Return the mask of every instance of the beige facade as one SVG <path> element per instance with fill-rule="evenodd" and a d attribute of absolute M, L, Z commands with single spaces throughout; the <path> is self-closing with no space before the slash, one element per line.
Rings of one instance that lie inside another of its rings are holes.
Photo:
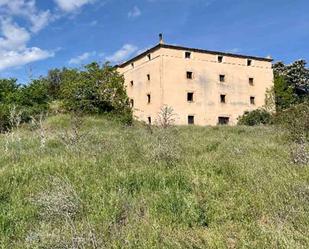
<path fill-rule="evenodd" d="M 177 125 L 186 125 L 192 123 L 199 125 L 216 125 L 220 123 L 227 123 L 233 125 L 237 124 L 237 118 L 245 112 L 264 106 L 266 90 L 272 87 L 273 83 L 272 59 L 195 49 L 169 45 L 160 43 L 156 46 L 119 66 L 117 70 L 124 75 L 128 95 L 131 100 L 136 118 L 142 121 L 155 123 L 161 108 L 166 105 L 173 108 Z"/>

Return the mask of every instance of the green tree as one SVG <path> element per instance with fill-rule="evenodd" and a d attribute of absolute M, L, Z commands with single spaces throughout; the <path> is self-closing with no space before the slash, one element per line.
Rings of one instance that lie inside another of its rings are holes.
<path fill-rule="evenodd" d="M 83 70 L 73 69 L 66 69 L 62 71 L 62 78 L 60 90 L 61 99 L 62 99 L 65 107 L 70 111 L 79 111 L 87 113 L 108 113 L 112 112 L 127 115 L 128 119 L 132 114 L 129 106 L 127 94 L 124 85 L 124 77 L 118 73 L 116 68 L 106 64 L 102 66 L 95 62 L 85 66 Z"/>
<path fill-rule="evenodd" d="M 47 112 L 49 104 L 48 86 L 44 80 L 40 79 L 36 80 L 34 80 L 29 84 L 22 87 L 19 92 L 19 98 L 17 102 L 17 103 L 23 111 L 24 115 L 24 119 L 29 119 L 31 115 L 36 115 L 45 112 Z"/>
<path fill-rule="evenodd" d="M 304 102 L 304 101 L 308 100 L 309 96 L 309 70 L 306 66 L 306 61 L 302 60 L 298 60 L 289 65 L 285 65 L 284 63 L 280 62 L 276 63 L 273 67 L 275 76 L 274 89 L 276 97 L 277 110 L 283 110 L 290 107 L 291 105 Z"/>
<path fill-rule="evenodd" d="M 294 88 L 290 85 L 287 82 L 284 76 L 276 76 L 274 80 L 274 84 L 275 100 L 277 112 L 288 108 L 294 104 L 297 103 L 297 95 L 294 94 Z"/>

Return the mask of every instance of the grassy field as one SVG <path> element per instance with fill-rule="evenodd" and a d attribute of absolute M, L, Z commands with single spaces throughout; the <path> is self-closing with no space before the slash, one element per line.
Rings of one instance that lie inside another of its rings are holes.
<path fill-rule="evenodd" d="M 22 127 L 10 134 L 0 135 L 0 248 L 10 249 L 21 248 L 217 248 L 309 248 L 309 167 L 296 165 L 291 162 L 288 142 L 281 131 L 272 127 L 249 128 L 245 127 L 182 127 L 167 129 L 151 129 L 140 124 L 133 127 L 125 127 L 105 117 L 87 117 L 81 122 L 68 116 L 49 117 L 40 127 Z"/>

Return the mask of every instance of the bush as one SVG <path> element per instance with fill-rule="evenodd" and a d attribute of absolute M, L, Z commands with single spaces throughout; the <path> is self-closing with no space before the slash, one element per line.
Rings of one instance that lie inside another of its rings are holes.
<path fill-rule="evenodd" d="M 61 97 L 67 110 L 94 114 L 115 112 L 122 113 L 130 109 L 128 99 L 124 85 L 124 78 L 117 72 L 116 68 L 110 66 L 106 64 L 102 67 L 96 63 L 91 63 L 93 64 L 86 65 L 82 71 L 75 69 L 67 69 L 63 71 L 61 89 Z"/>
<path fill-rule="evenodd" d="M 238 125 L 248 125 L 246 126 L 264 125 L 271 124 L 272 122 L 272 116 L 270 113 L 263 109 L 258 109 L 250 112 L 248 111 L 243 114 L 245 115 L 240 116 L 238 119 Z"/>
<path fill-rule="evenodd" d="M 293 141 L 297 143 L 302 143 L 306 141 L 309 141 L 309 102 L 304 102 L 304 103 L 297 105 L 294 106 L 277 114 L 275 120 L 276 124 L 280 125 L 282 127 L 287 131 L 289 138 Z"/>

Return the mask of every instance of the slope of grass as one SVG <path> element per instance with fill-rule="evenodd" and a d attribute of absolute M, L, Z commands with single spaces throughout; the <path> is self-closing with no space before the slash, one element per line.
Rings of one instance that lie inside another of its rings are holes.
<path fill-rule="evenodd" d="M 22 128 L 9 135 L 0 135 L 0 248 L 309 248 L 309 166 L 295 166 L 290 162 L 289 145 L 280 131 L 271 127 L 248 128 L 244 127 L 181 127 L 164 130 L 148 128 L 138 124 L 133 127 L 124 127 L 116 122 L 103 117 L 88 117 L 83 119 L 82 125 L 71 121 L 69 116 L 57 116 L 47 119 L 42 128 L 26 127 Z"/>

